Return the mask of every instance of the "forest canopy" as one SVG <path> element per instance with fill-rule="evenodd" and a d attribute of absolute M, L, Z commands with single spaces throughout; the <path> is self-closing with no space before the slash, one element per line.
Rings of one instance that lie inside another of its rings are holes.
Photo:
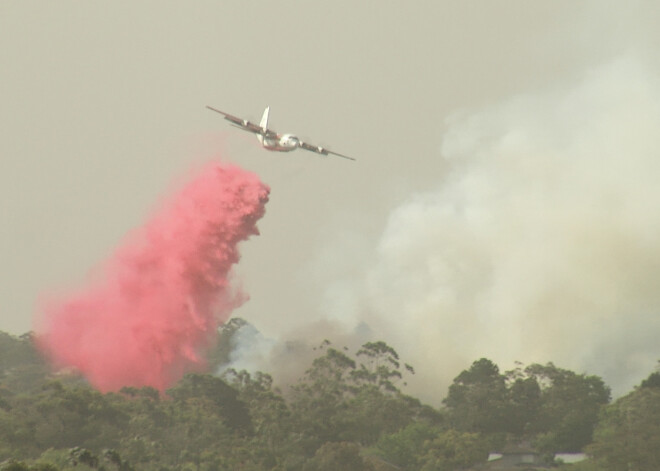
<path fill-rule="evenodd" d="M 225 369 L 223 375 L 189 374 L 164 393 L 151 388 L 124 387 L 121 391 L 102 394 L 72 372 L 52 372 L 35 349 L 31 334 L 16 337 L 0 332 L 0 470 L 148 470 L 320 470 L 466 470 L 485 465 L 490 454 L 514 445 L 527 444 L 544 456 L 548 464 L 558 452 L 587 452 L 590 459 L 571 467 L 576 470 L 650 469 L 660 469 L 660 375 L 655 371 L 631 393 L 610 404 L 610 389 L 601 378 L 560 368 L 552 363 L 523 365 L 504 372 L 489 358 L 477 359 L 455 378 L 447 391 L 437 391 L 439 408 L 426 404 L 404 392 L 405 378 L 415 372 L 385 341 L 370 341 L 354 352 L 323 341 L 303 377 L 282 391 L 268 373 Z M 214 371 L 229 360 L 229 338 L 247 323 L 239 320 L 220 330 L 218 346 L 208 357 Z"/>

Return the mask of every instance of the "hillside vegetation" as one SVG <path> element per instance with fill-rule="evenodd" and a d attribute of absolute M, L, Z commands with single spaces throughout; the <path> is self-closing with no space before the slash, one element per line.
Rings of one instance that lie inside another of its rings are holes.
<path fill-rule="evenodd" d="M 0 470 L 104 470 L 108 471 L 229 470 L 399 470 L 448 471 L 477 468 L 486 461 L 489 453 L 513 444 L 528 443 L 551 459 L 555 452 L 587 451 L 591 458 L 570 468 L 583 471 L 633 469 L 639 471 L 660 469 L 660 373 L 654 373 L 631 393 L 610 404 L 610 390 L 600 377 L 580 374 L 549 364 L 518 365 L 513 371 L 501 372 L 496 364 L 485 358 L 476 360 L 455 378 L 448 391 L 438 391 L 438 409 L 402 392 L 406 376 L 414 374 L 414 368 L 402 362 L 394 349 L 382 341 L 368 342 L 354 353 L 324 341 L 306 373 L 284 393 L 273 386 L 273 378 L 267 374 L 228 370 L 220 377 L 208 374 L 189 374 L 163 394 L 154 389 L 125 387 L 119 392 L 102 394 L 92 388 L 81 378 L 71 373 L 52 373 L 34 348 L 30 334 L 19 337 L 0 334 Z M 228 338 L 244 324 L 234 323 L 220 333 L 218 347 L 209 357 L 214 367 L 228 360 Z"/>

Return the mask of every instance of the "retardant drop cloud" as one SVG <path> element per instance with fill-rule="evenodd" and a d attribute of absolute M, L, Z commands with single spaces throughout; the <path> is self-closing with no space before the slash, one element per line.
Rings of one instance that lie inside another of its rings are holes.
<path fill-rule="evenodd" d="M 162 207 L 145 225 L 131 234 L 113 256 L 103 264 L 95 279 L 75 292 L 46 302 L 36 327 L 40 347 L 57 367 L 75 367 L 100 391 L 117 390 L 124 386 L 151 386 L 163 391 L 187 372 L 204 367 L 203 354 L 213 341 L 217 327 L 227 320 L 232 310 L 244 302 L 247 297 L 230 283 L 230 269 L 239 259 L 238 243 L 258 233 L 256 223 L 264 215 L 269 189 L 253 174 L 234 166 L 212 164 L 207 166 Z"/>

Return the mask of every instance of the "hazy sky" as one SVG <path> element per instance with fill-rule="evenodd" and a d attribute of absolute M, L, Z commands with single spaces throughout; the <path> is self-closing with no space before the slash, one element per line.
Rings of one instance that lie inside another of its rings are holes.
<path fill-rule="evenodd" d="M 660 355 L 660 294 L 655 293 L 660 274 L 660 200 L 657 128 L 660 123 L 660 5 L 656 2 L 499 1 L 431 2 L 333 2 L 0 1 L 0 329 L 18 334 L 29 330 L 40 295 L 79 283 L 196 163 L 219 157 L 255 172 L 273 189 L 259 237 L 245 243 L 237 275 L 252 299 L 235 313 L 251 321 L 271 340 L 296 339 L 312 343 L 336 330 L 347 337 L 381 336 L 418 368 L 415 386 L 430 399 L 441 396 L 448 381 L 481 355 L 510 366 L 514 360 L 545 361 L 602 375 L 619 390 L 629 387 L 650 371 Z M 204 108 L 206 104 L 257 120 L 266 105 L 271 105 L 271 126 L 359 158 L 356 163 L 302 152 L 280 154 L 263 151 L 255 140 Z"/>

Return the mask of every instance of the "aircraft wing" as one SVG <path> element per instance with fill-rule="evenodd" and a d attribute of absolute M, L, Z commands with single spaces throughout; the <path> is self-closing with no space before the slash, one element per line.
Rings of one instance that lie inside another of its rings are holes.
<path fill-rule="evenodd" d="M 320 146 L 316 146 L 300 141 L 300 147 L 306 150 L 320 154 L 326 156 L 329 154 L 335 155 L 343 158 L 355 161 L 356 159 L 327 149 Z"/>
<path fill-rule="evenodd" d="M 207 108 L 218 113 L 223 115 L 225 119 L 229 121 L 234 125 L 242 129 L 256 134 L 260 134 L 264 136 L 274 136 L 278 133 L 268 129 L 264 129 L 260 126 L 245 119 L 242 119 L 207 105 Z"/>

